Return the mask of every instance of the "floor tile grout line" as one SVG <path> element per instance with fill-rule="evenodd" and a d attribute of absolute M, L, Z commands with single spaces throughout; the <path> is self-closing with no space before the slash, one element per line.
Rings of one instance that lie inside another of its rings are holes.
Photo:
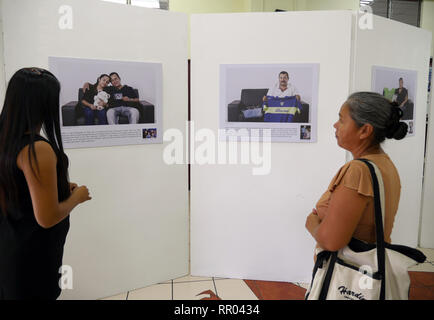
<path fill-rule="evenodd" d="M 207 280 L 202 280 L 186 281 L 174 281 L 175 285 L 177 283 L 186 283 L 195 282 L 199 282 L 214 281 L 211 279 Z"/>
<path fill-rule="evenodd" d="M 216 296 L 220 298 L 217 291 L 216 285 L 214 279 L 214 277 L 212 278 L 215 291 Z"/>

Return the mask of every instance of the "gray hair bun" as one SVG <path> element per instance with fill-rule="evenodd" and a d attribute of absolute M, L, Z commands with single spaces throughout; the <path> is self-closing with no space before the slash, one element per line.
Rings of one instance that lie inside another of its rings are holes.
<path fill-rule="evenodd" d="M 373 92 L 355 92 L 349 96 L 346 102 L 349 106 L 350 115 L 359 127 L 368 124 L 372 125 L 374 129 L 374 138 L 376 143 L 382 143 L 386 138 L 400 140 L 406 136 L 408 128 L 406 123 L 400 121 L 403 113 L 396 102 L 392 102 L 380 94 Z"/>

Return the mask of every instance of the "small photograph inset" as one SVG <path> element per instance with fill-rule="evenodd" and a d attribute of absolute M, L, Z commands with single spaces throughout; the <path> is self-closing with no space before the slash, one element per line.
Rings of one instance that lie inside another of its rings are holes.
<path fill-rule="evenodd" d="M 311 125 L 303 125 L 301 126 L 300 127 L 300 139 L 305 140 L 310 140 L 311 138 Z"/>
<path fill-rule="evenodd" d="M 148 139 L 157 138 L 157 130 L 156 128 L 152 128 L 150 129 L 143 129 L 142 134 L 143 132 L 143 139 Z"/>
<path fill-rule="evenodd" d="M 414 130 L 414 123 L 413 121 L 409 121 L 408 124 L 408 132 L 409 134 L 413 134 Z"/>

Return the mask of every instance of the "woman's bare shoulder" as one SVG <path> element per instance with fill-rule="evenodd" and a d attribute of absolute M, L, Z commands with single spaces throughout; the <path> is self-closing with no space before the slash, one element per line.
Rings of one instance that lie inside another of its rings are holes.
<path fill-rule="evenodd" d="M 48 164 L 52 163 L 56 163 L 57 159 L 54 151 L 51 145 L 47 142 L 43 140 L 39 140 L 34 143 L 35 156 L 39 165 L 46 163 Z M 26 145 L 19 153 L 17 159 L 17 165 L 19 169 L 23 170 L 23 168 L 34 165 L 29 158 L 29 153 L 30 145 Z M 32 154 L 30 154 L 30 155 L 32 159 Z"/>

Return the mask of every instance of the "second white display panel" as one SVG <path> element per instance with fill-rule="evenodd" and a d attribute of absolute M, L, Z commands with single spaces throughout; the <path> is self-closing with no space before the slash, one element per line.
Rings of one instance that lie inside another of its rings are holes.
<path fill-rule="evenodd" d="M 191 274 L 198 276 L 216 276 L 236 278 L 306 282 L 310 281 L 313 264 L 314 241 L 305 229 L 305 220 L 333 176 L 345 161 L 345 152 L 337 147 L 334 137 L 333 123 L 337 120 L 339 109 L 349 92 L 351 43 L 351 12 L 290 12 L 284 13 L 275 13 L 208 15 L 193 15 L 191 21 L 192 86 L 192 118 L 194 125 L 192 154 L 202 145 L 195 133 L 204 128 L 216 133 L 219 127 L 220 67 L 226 64 L 242 64 L 258 65 L 319 64 L 319 74 L 316 143 L 272 143 L 269 149 L 261 142 L 259 146 L 262 161 L 245 165 L 242 160 L 245 155 L 242 150 L 250 150 L 250 156 L 254 154 L 253 144 L 249 140 L 235 143 L 239 151 L 238 161 L 216 164 L 192 164 L 191 173 Z M 254 169 L 261 166 L 271 168 L 254 175 Z"/>

